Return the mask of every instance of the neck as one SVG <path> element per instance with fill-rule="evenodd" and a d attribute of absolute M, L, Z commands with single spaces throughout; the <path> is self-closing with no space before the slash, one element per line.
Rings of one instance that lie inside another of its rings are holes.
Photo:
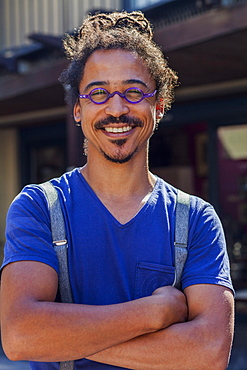
<path fill-rule="evenodd" d="M 97 195 L 106 195 L 112 199 L 123 198 L 127 198 L 134 195 L 139 196 L 145 196 L 153 189 L 156 179 L 154 175 L 152 175 L 148 169 L 148 165 L 147 156 L 138 159 L 138 154 L 128 162 L 123 164 L 113 163 L 102 157 L 100 160 L 91 160 L 90 156 L 88 156 L 88 163 L 82 168 L 81 173 Z"/>
<path fill-rule="evenodd" d="M 125 224 L 135 216 L 141 209 L 148 199 L 156 181 L 156 177 L 150 173 L 148 169 L 147 156 L 145 156 L 139 152 L 126 163 L 122 164 L 113 163 L 101 156 L 94 156 L 92 161 L 89 154 L 87 165 L 82 168 L 81 172 L 84 177 L 100 200 L 108 210 L 121 224 Z"/>

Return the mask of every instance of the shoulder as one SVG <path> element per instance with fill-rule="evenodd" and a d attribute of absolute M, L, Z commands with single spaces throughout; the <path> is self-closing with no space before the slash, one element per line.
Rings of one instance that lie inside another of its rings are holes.
<path fill-rule="evenodd" d="M 47 203 L 44 190 L 39 184 L 30 184 L 25 186 L 17 196 L 16 196 L 11 205 L 21 204 L 26 202 L 34 204 L 36 203 L 40 206 L 45 206 Z M 70 194 L 71 190 L 76 184 L 79 180 L 79 169 L 74 169 L 73 171 L 67 172 L 60 177 L 51 179 L 50 181 L 59 192 L 63 193 L 63 195 Z"/>
<path fill-rule="evenodd" d="M 190 203 L 189 206 L 189 238 L 191 242 L 196 239 L 198 241 L 199 236 L 201 239 L 204 235 L 205 238 L 209 237 L 208 232 L 215 236 L 220 237 L 223 242 L 224 238 L 224 233 L 222 227 L 221 222 L 213 206 L 208 202 L 197 196 L 189 194 Z M 174 221 L 177 202 L 178 189 L 173 186 L 162 179 L 157 177 L 156 190 L 158 197 L 162 199 L 163 206 L 167 211 L 170 216 L 170 219 Z"/>
<path fill-rule="evenodd" d="M 26 185 L 13 201 L 9 209 L 6 222 L 6 232 L 5 255 L 3 266 L 11 262 L 15 262 L 25 260 L 31 260 L 46 263 L 58 271 L 58 267 L 56 255 L 52 243 L 52 239 L 50 225 L 50 216 L 47 199 L 43 190 L 39 185 L 36 184 Z M 64 198 L 70 193 L 70 189 L 76 175 L 76 170 L 74 174 L 70 173 L 65 174 L 59 178 L 51 180 L 60 191 Z"/>
<path fill-rule="evenodd" d="M 8 221 L 12 219 L 22 215 L 22 217 L 37 213 L 40 217 L 45 216 L 45 211 L 47 207 L 46 204 L 46 199 L 42 190 L 39 186 L 34 184 L 25 186 L 19 194 L 15 197 L 10 206 L 8 211 L 7 218 Z"/>
<path fill-rule="evenodd" d="M 76 183 L 81 180 L 82 177 L 80 172 L 80 168 L 74 168 L 73 170 L 66 172 L 62 175 L 60 177 L 54 178 L 50 180 L 53 184 L 55 186 L 62 188 L 67 188 L 71 186 L 73 186 L 74 183 Z"/>
<path fill-rule="evenodd" d="M 37 184 L 29 184 L 24 187 L 19 194 L 15 197 L 10 206 L 7 215 L 7 230 L 14 227 L 17 222 L 20 223 L 25 224 L 25 221 L 29 226 L 30 221 L 39 223 L 49 223 L 50 217 L 48 207 L 48 202 L 44 190 Z M 69 195 L 73 186 L 76 181 L 77 174 L 78 170 L 74 170 L 64 174 L 61 177 L 53 179 L 51 181 L 58 191 L 60 199 L 66 199 Z"/>
<path fill-rule="evenodd" d="M 187 193 L 186 193 L 172 185 L 166 182 L 164 179 L 157 177 L 156 189 L 164 199 L 165 202 L 169 205 L 176 205 L 178 192 L 181 191 L 189 196 L 190 204 L 190 214 L 193 215 L 198 214 L 198 215 L 202 213 L 206 210 L 215 212 L 214 211 L 214 209 L 212 205 L 208 202 L 197 196 Z"/>

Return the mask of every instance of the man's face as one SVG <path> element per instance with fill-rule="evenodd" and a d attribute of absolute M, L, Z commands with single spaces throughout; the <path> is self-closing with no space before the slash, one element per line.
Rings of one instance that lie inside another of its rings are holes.
<path fill-rule="evenodd" d="M 149 97 L 136 104 L 132 104 L 116 94 L 103 104 L 98 105 L 87 99 L 80 99 L 79 103 L 75 105 L 74 112 L 75 121 L 81 122 L 83 132 L 88 141 L 88 160 L 93 153 L 101 153 L 106 159 L 116 163 L 124 163 L 130 160 L 135 154 L 142 151 L 146 153 L 147 143 L 154 130 L 155 120 L 156 97 Z M 135 87 L 140 89 L 145 93 L 152 93 L 155 89 L 155 83 L 147 69 L 139 57 L 129 51 L 121 50 L 111 50 L 103 51 L 100 50 L 93 53 L 89 58 L 85 66 L 84 73 L 80 86 L 80 94 L 88 94 L 94 89 L 100 87 L 105 89 L 110 93 L 117 91 L 123 94 L 125 90 L 131 87 Z"/>

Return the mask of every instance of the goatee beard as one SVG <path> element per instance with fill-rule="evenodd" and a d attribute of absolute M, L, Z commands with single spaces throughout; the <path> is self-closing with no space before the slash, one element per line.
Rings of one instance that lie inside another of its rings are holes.
<path fill-rule="evenodd" d="M 127 139 L 117 139 L 115 140 L 111 140 L 109 141 L 119 147 L 122 147 L 127 141 Z"/>
<path fill-rule="evenodd" d="M 104 119 L 98 121 L 94 124 L 95 129 L 102 129 L 106 126 L 110 124 L 118 123 L 119 124 L 128 124 L 132 126 L 133 128 L 136 127 L 143 127 L 144 123 L 141 119 L 134 117 L 130 117 L 126 115 L 122 115 L 119 117 L 109 116 Z M 106 153 L 101 149 L 101 153 L 103 154 L 105 158 L 113 163 L 124 164 L 122 163 L 127 163 L 133 156 L 137 151 L 138 147 L 131 153 L 125 156 L 121 153 L 121 148 L 127 141 L 127 139 L 112 139 L 114 140 L 109 139 L 109 141 L 117 147 L 119 148 L 119 152 L 112 156 L 111 156 Z"/>
<path fill-rule="evenodd" d="M 105 158 L 106 159 L 111 162 L 113 163 L 122 164 L 126 163 L 131 160 L 131 159 L 136 152 L 137 152 L 137 147 L 133 152 L 124 157 L 120 155 L 110 156 L 107 154 L 102 150 L 101 151 Z"/>

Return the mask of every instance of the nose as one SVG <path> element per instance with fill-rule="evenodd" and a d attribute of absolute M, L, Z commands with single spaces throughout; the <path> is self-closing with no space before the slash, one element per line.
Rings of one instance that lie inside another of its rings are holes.
<path fill-rule="evenodd" d="M 123 98 L 118 95 L 119 94 L 114 94 L 111 98 L 110 97 L 106 103 L 105 112 L 107 115 L 111 115 L 115 117 L 119 117 L 122 115 L 127 114 L 129 113 L 129 109 L 127 101 Z"/>

